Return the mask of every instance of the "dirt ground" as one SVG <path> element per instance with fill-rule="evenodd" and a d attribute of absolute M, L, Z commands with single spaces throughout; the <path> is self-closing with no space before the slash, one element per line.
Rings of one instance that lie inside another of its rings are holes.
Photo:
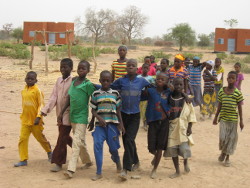
<path fill-rule="evenodd" d="M 250 79 L 250 75 L 246 74 L 243 83 L 243 93 L 245 100 L 243 107 L 245 129 L 241 132 L 239 128 L 239 139 L 236 153 L 231 157 L 232 167 L 225 167 L 219 163 L 217 159 L 220 153 L 218 149 L 218 143 L 219 127 L 212 125 L 212 120 L 208 120 L 196 123 L 193 127 L 193 136 L 195 144 L 192 148 L 192 157 L 190 161 L 191 172 L 187 175 L 183 173 L 181 177 L 173 179 L 167 177 L 174 172 L 174 167 L 171 160 L 162 158 L 161 162 L 158 169 L 158 178 L 153 180 L 148 177 L 152 168 L 150 164 L 152 156 L 147 149 L 147 133 L 140 127 L 136 140 L 141 166 L 139 170 L 128 175 L 140 175 L 141 179 L 130 179 L 125 182 L 120 182 L 116 173 L 115 164 L 111 161 L 107 145 L 104 146 L 103 178 L 98 181 L 94 182 L 90 179 L 95 173 L 96 169 L 94 165 L 90 169 L 84 170 L 80 169 L 81 165 L 79 161 L 78 168 L 72 180 L 66 180 L 63 175 L 64 172 L 52 173 L 48 170 L 53 166 L 47 161 L 47 155 L 32 135 L 30 136 L 29 147 L 29 163 L 27 167 L 14 168 L 13 164 L 19 160 L 18 151 L 18 143 L 20 127 L 21 97 L 20 92 L 23 88 L 25 84 L 24 79 L 26 72 L 29 71 L 28 65 L 24 65 L 23 61 L 0 57 L 0 118 L 1 122 L 0 131 L 0 162 L 1 166 L 0 173 L 0 187 L 4 188 L 11 187 L 20 187 L 24 188 L 31 187 L 100 187 L 104 188 L 109 187 L 202 187 L 250 187 L 250 143 L 249 139 L 250 131 L 250 118 L 249 114 L 250 108 L 250 87 L 247 86 Z M 60 77 L 59 66 L 59 62 L 55 61 L 49 61 L 49 74 L 46 76 L 44 72 L 44 53 L 36 47 L 35 52 L 34 66 L 33 70 L 38 73 L 38 84 L 44 93 L 45 97 L 45 102 L 47 102 L 57 77 Z M 58 134 L 57 130 L 55 110 L 44 119 L 45 123 L 45 128 L 44 132 L 53 147 L 55 146 Z M 96 74 L 91 73 L 87 76 L 92 82 L 97 83 L 100 71 L 106 69 L 110 69 L 111 61 L 117 58 L 116 54 L 101 55 L 97 59 L 98 65 Z M 128 58 L 136 58 L 149 55 L 153 48 L 160 49 L 155 47 L 139 47 L 139 49 L 128 52 Z M 88 148 L 94 161 L 93 146 L 93 140 L 90 132 L 87 132 L 87 138 Z M 215 59 L 215 54 L 211 53 L 207 50 L 198 50 L 204 53 L 202 60 Z M 223 64 L 226 74 L 233 68 L 232 64 Z M 79 61 L 73 58 L 75 68 Z M 71 149 L 68 147 L 68 159 L 71 155 Z M 123 146 L 119 151 L 121 158 L 123 153 Z M 197 119 L 199 120 L 199 110 L 196 108 Z M 183 171 L 182 159 L 180 164 L 182 172 Z M 165 52 L 174 54 L 176 52 Z M 74 70 L 73 75 L 77 75 Z M 66 169 L 66 165 L 62 168 Z"/>

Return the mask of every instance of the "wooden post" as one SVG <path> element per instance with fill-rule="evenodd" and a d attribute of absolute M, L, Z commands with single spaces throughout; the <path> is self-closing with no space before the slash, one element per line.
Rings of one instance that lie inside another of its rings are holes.
<path fill-rule="evenodd" d="M 29 62 L 29 68 L 32 69 L 33 65 L 32 67 L 34 56 L 34 45 L 36 38 L 36 32 L 35 30 L 34 39 L 32 40 L 31 47 L 31 58 Z"/>
<path fill-rule="evenodd" d="M 48 47 L 46 39 L 46 33 L 44 29 L 43 31 L 43 35 L 45 46 L 45 70 L 46 76 L 48 73 Z"/>
<path fill-rule="evenodd" d="M 69 38 L 70 31 L 66 31 L 65 33 L 66 33 L 68 48 L 68 57 L 71 58 L 71 45 L 70 36 Z"/>
<path fill-rule="evenodd" d="M 93 55 L 94 67 L 94 73 L 96 73 L 97 64 L 96 60 L 95 51 L 95 45 L 94 34 L 92 34 L 92 51 Z"/>

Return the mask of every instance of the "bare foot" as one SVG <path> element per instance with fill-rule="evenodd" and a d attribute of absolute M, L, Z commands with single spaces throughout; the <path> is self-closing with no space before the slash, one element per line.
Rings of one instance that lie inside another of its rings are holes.
<path fill-rule="evenodd" d="M 190 169 L 188 163 L 184 165 L 184 171 L 187 173 L 191 172 L 190 171 Z"/>
<path fill-rule="evenodd" d="M 151 171 L 150 178 L 155 179 L 157 178 L 156 170 L 154 169 Z"/>
<path fill-rule="evenodd" d="M 127 171 L 126 170 L 122 170 L 122 171 L 119 175 L 118 177 L 123 181 L 126 181 L 127 179 Z"/>
<path fill-rule="evenodd" d="M 90 168 L 93 164 L 91 161 L 90 163 L 86 163 L 85 165 L 80 168 L 82 169 L 86 169 Z"/>
<path fill-rule="evenodd" d="M 95 176 L 90 179 L 94 181 L 101 179 L 102 177 L 101 173 L 100 175 L 98 174 L 95 175 Z"/>
<path fill-rule="evenodd" d="M 118 173 L 120 173 L 122 169 L 120 161 L 116 163 L 117 174 Z"/>
<path fill-rule="evenodd" d="M 169 178 L 173 179 L 181 176 L 180 173 L 177 173 L 170 175 Z"/>
<path fill-rule="evenodd" d="M 140 166 L 140 162 L 137 163 L 132 166 L 132 171 L 133 171 L 137 170 Z"/>

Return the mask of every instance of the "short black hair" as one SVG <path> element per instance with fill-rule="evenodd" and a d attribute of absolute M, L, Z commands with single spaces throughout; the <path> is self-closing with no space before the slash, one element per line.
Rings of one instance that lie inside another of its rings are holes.
<path fill-rule="evenodd" d="M 155 59 L 155 57 L 156 56 L 152 55 L 149 57 Z"/>
<path fill-rule="evenodd" d="M 135 63 L 137 67 L 137 60 L 135 59 L 127 59 L 129 60 L 125 63 L 127 64 L 131 62 Z"/>
<path fill-rule="evenodd" d="M 112 79 L 112 73 L 111 72 L 107 70 L 103 70 L 100 74 L 100 79 L 103 75 L 108 74 L 111 76 Z"/>
<path fill-rule="evenodd" d="M 221 58 L 216 58 L 215 61 L 218 60 L 221 62 Z"/>
<path fill-rule="evenodd" d="M 165 58 L 164 58 L 160 61 L 166 61 L 166 62 L 169 66 L 169 60 Z"/>
<path fill-rule="evenodd" d="M 180 77 L 175 77 L 173 80 L 173 84 L 177 81 L 182 81 L 183 83 L 183 79 Z"/>
<path fill-rule="evenodd" d="M 86 64 L 88 69 L 89 70 L 90 70 L 90 66 L 91 66 L 89 62 L 85 60 L 82 60 L 78 63 L 81 64 Z"/>
<path fill-rule="evenodd" d="M 128 50 L 127 46 L 123 45 L 122 45 L 118 47 L 118 51 L 122 48 L 123 48 L 127 51 Z"/>
<path fill-rule="evenodd" d="M 26 76 L 30 74 L 34 74 L 37 79 L 37 73 L 33 71 L 28 71 L 30 72 L 27 72 Z"/>
<path fill-rule="evenodd" d="M 236 76 L 236 80 L 238 76 L 238 73 L 235 71 L 231 71 L 227 74 L 229 75 L 230 74 L 235 74 Z"/>
<path fill-rule="evenodd" d="M 148 56 L 144 56 L 146 57 L 144 59 L 150 58 L 149 59 L 152 57 Z"/>
<path fill-rule="evenodd" d="M 72 59 L 68 58 L 65 58 L 61 60 L 61 63 L 67 63 L 68 66 L 73 69 L 73 63 Z"/>
<path fill-rule="evenodd" d="M 237 64 L 236 62 L 234 66 L 239 66 L 241 69 L 241 63 L 237 62 Z"/>
<path fill-rule="evenodd" d="M 145 63 L 141 66 L 144 67 L 150 67 L 150 65 L 146 63 Z"/>

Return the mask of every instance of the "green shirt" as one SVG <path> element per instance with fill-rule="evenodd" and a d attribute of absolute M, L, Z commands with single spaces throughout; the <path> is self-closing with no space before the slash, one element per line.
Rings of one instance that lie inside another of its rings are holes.
<path fill-rule="evenodd" d="M 89 99 L 92 94 L 95 90 L 95 88 L 91 82 L 87 79 L 85 79 L 80 85 L 74 86 L 74 84 L 76 80 L 72 81 L 70 88 L 68 92 L 68 93 L 70 97 L 70 121 L 71 123 L 88 124 L 88 107 Z"/>
<path fill-rule="evenodd" d="M 243 101 L 243 97 L 241 92 L 236 88 L 232 94 L 226 94 L 224 91 L 225 86 L 224 88 L 221 88 L 218 94 L 218 101 L 222 103 L 219 119 L 220 120 L 233 122 L 231 121 L 238 121 L 238 111 L 237 107 L 239 102 Z"/>

